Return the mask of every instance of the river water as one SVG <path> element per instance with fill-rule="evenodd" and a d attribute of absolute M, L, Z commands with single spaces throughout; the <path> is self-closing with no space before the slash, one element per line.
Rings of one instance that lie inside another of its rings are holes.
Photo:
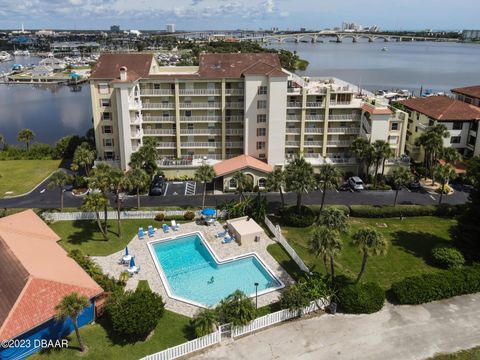
<path fill-rule="evenodd" d="M 289 43 L 269 45 L 270 47 L 281 48 L 296 52 L 302 58 L 308 60 L 310 64 L 305 72 L 298 72 L 302 75 L 313 76 L 334 76 L 358 85 L 369 90 L 386 89 L 407 89 L 418 94 L 421 86 L 425 89 L 431 89 L 435 91 L 447 91 L 454 87 L 480 84 L 480 45 L 452 43 L 412 42 L 398 42 L 385 43 L 381 41 L 370 43 L 363 41 L 356 43 L 347 40 L 339 44 L 327 41 L 323 43 Z M 16 143 L 17 132 L 23 128 L 30 128 L 37 134 L 36 141 L 53 144 L 58 138 L 70 134 L 83 135 L 92 125 L 89 87 L 84 85 L 77 91 L 65 86 L 10 85 L 0 84 L 0 133 L 4 135 L 9 143 Z M 37 57 L 24 57 L 8 63 L 0 63 L 0 72 L 9 70 L 14 63 L 30 64 L 39 62 Z M 381 51 L 385 46 L 388 51 Z"/>

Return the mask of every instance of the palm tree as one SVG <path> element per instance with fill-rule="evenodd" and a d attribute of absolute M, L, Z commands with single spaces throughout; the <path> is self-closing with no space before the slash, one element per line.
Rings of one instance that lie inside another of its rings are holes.
<path fill-rule="evenodd" d="M 314 228 L 312 232 L 312 237 L 310 240 L 310 249 L 317 257 L 322 256 L 325 268 L 327 275 L 331 276 L 333 282 L 334 276 L 334 257 L 340 252 L 342 248 L 342 243 L 338 231 L 332 228 L 321 225 Z M 330 261 L 330 275 L 329 272 L 327 262 L 328 258 Z"/>
<path fill-rule="evenodd" d="M 210 309 L 203 309 L 194 316 L 191 321 L 191 325 L 194 331 L 196 337 L 201 337 L 209 334 L 215 331 L 218 324 L 218 314 L 214 310 Z"/>
<path fill-rule="evenodd" d="M 204 208 L 205 204 L 206 193 L 206 189 L 207 183 L 208 183 L 212 182 L 215 177 L 215 172 L 212 166 L 211 166 L 207 164 L 203 164 L 196 170 L 195 175 L 195 180 L 204 184 L 202 203 L 202 209 Z"/>
<path fill-rule="evenodd" d="M 56 171 L 51 175 L 50 180 L 47 187 L 50 189 L 59 188 L 60 192 L 60 204 L 61 212 L 63 212 L 64 204 L 64 189 L 65 185 L 66 185 L 72 181 L 72 177 L 63 171 L 63 170 L 60 169 Z"/>
<path fill-rule="evenodd" d="M 373 145 L 374 151 L 375 168 L 374 179 L 374 187 L 378 186 L 377 185 L 378 171 L 380 163 L 381 161 L 384 167 L 384 163 L 387 158 L 392 152 L 390 146 L 386 141 L 382 140 L 376 140 Z M 382 173 L 383 175 L 383 171 L 382 169 Z"/>
<path fill-rule="evenodd" d="M 367 139 L 362 137 L 357 137 L 350 146 L 350 150 L 355 157 L 359 160 L 361 164 L 360 167 L 365 170 L 365 175 L 368 175 L 370 167 L 374 157 L 374 149 Z M 358 176 L 358 171 L 357 174 Z"/>
<path fill-rule="evenodd" d="M 83 167 L 85 171 L 85 175 L 89 177 L 89 168 L 91 164 L 95 161 L 96 155 L 95 151 L 91 149 L 89 144 L 85 142 L 80 145 L 80 146 L 76 148 L 73 158 L 73 162 L 77 163 L 78 165 Z"/>
<path fill-rule="evenodd" d="M 248 185 L 249 180 L 247 176 L 242 172 L 241 171 L 237 171 L 232 177 L 236 184 L 236 191 L 238 192 L 239 196 L 239 201 L 241 201 L 243 197 L 243 193 Z"/>
<path fill-rule="evenodd" d="M 348 228 L 347 217 L 344 212 L 339 209 L 334 207 L 331 207 L 324 210 L 320 215 L 318 224 L 337 231 L 341 234 L 347 234 Z"/>
<path fill-rule="evenodd" d="M 109 201 L 107 195 L 112 188 L 112 184 L 113 168 L 109 165 L 105 163 L 99 163 L 93 170 L 88 182 L 91 189 L 98 190 L 101 192 L 106 201 L 104 207 L 104 224 L 105 230 L 106 232 L 108 227 L 107 220 L 108 220 L 107 213 Z"/>
<path fill-rule="evenodd" d="M 153 137 L 149 137 L 145 139 L 143 145 L 136 152 L 132 154 L 130 163 L 130 167 L 137 167 L 141 168 L 147 172 L 152 177 L 157 169 L 157 162 L 159 155 L 157 150 L 157 146 L 158 140 Z"/>
<path fill-rule="evenodd" d="M 395 152 L 387 143 L 388 147 L 385 147 L 383 156 L 382 165 L 382 171 L 381 173 L 383 179 L 384 177 L 386 160 L 395 156 Z"/>
<path fill-rule="evenodd" d="M 218 312 L 222 323 L 230 323 L 234 326 L 241 326 L 247 324 L 255 318 L 256 314 L 256 310 L 254 305 L 250 299 L 240 290 L 237 290 L 231 294 L 221 301 L 218 307 Z"/>
<path fill-rule="evenodd" d="M 83 205 L 81 206 L 82 211 L 88 211 L 95 212 L 98 226 L 103 236 L 104 240 L 108 240 L 107 228 L 104 229 L 102 224 L 100 220 L 99 212 L 108 204 L 107 200 L 101 193 L 93 192 L 85 196 Z"/>
<path fill-rule="evenodd" d="M 320 167 L 320 172 L 317 178 L 319 182 L 319 186 L 322 186 L 323 191 L 322 196 L 321 205 L 318 217 L 321 215 L 324 205 L 326 194 L 326 189 L 337 188 L 339 179 L 342 175 L 340 171 L 333 165 L 329 164 L 325 164 Z"/>
<path fill-rule="evenodd" d="M 72 322 L 74 328 L 81 352 L 85 351 L 85 346 L 80 335 L 78 325 L 78 317 L 84 309 L 90 306 L 90 303 L 87 297 L 79 294 L 75 292 L 65 296 L 55 308 L 57 312 L 56 318 L 63 320 L 70 318 Z"/>
<path fill-rule="evenodd" d="M 28 129 L 23 129 L 18 132 L 17 140 L 20 142 L 24 142 L 26 145 L 27 150 L 29 149 L 29 145 L 31 141 L 35 138 L 35 134 L 32 130 Z"/>
<path fill-rule="evenodd" d="M 74 184 L 76 187 L 77 182 L 77 178 L 78 174 L 79 166 L 77 163 L 73 162 L 72 162 L 70 166 L 70 170 L 73 172 L 74 176 Z"/>
<path fill-rule="evenodd" d="M 148 174 L 144 170 L 140 168 L 132 168 L 127 172 L 126 177 L 126 187 L 131 191 L 135 190 L 137 199 L 137 208 L 140 209 L 140 190 L 146 188 L 150 182 L 150 178 Z"/>
<path fill-rule="evenodd" d="M 453 165 L 457 162 L 462 160 L 462 155 L 455 148 L 449 147 L 444 147 L 443 149 L 442 147 L 440 154 L 440 158 L 445 161 L 445 163 Z"/>
<path fill-rule="evenodd" d="M 396 206 L 397 202 L 398 194 L 401 187 L 405 186 L 410 182 L 412 177 L 409 169 L 404 167 L 401 167 L 394 169 L 391 175 L 391 180 L 394 186 L 396 192 L 395 194 L 394 203 L 394 207 Z"/>
<path fill-rule="evenodd" d="M 352 237 L 353 244 L 358 247 L 360 251 L 363 255 L 361 267 L 360 271 L 356 280 L 357 284 L 359 282 L 365 270 L 367 261 L 370 256 L 385 255 L 387 251 L 388 246 L 387 242 L 377 230 L 373 228 L 367 227 L 368 228 L 363 228 L 357 231 Z"/>
<path fill-rule="evenodd" d="M 121 200 L 120 196 L 123 190 L 127 187 L 127 183 L 125 175 L 123 171 L 119 169 L 113 168 L 109 170 L 110 182 L 110 190 L 114 193 L 116 206 L 117 210 L 117 232 L 119 237 L 121 237 L 121 214 L 120 216 L 121 208 Z"/>
<path fill-rule="evenodd" d="M 268 174 L 267 181 L 267 190 L 270 191 L 277 192 L 277 190 L 280 194 L 281 199 L 282 207 L 285 206 L 284 196 L 283 192 L 283 188 L 285 185 L 285 176 L 284 171 L 280 168 L 276 168 L 275 170 Z"/>
<path fill-rule="evenodd" d="M 439 155 L 442 151 L 443 147 L 443 139 L 449 137 L 449 133 L 445 125 L 441 124 L 437 124 L 428 128 L 416 139 L 415 144 L 419 146 L 423 147 L 425 155 L 424 156 L 424 167 L 428 169 L 429 168 L 431 169 L 431 173 L 432 183 L 433 185 L 434 171 L 434 165 Z"/>
<path fill-rule="evenodd" d="M 439 206 L 442 202 L 443 196 L 445 190 L 445 186 L 449 181 L 453 179 L 457 176 L 455 170 L 453 166 L 447 163 L 446 165 L 436 164 L 434 172 L 440 179 L 441 184 L 440 191 Z"/>
<path fill-rule="evenodd" d="M 303 193 L 313 190 L 315 186 L 315 180 L 313 168 L 311 164 L 306 161 L 303 157 L 299 157 L 290 162 L 285 168 L 285 180 L 286 186 L 288 190 L 296 193 L 297 199 L 296 205 L 297 209 L 297 213 L 300 214 L 302 205 L 302 197 Z"/>

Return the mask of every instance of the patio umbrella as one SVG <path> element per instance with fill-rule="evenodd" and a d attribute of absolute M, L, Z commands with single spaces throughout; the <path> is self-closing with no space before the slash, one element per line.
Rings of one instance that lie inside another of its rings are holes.
<path fill-rule="evenodd" d="M 207 216 L 214 216 L 216 213 L 215 209 L 211 208 L 206 208 L 202 210 L 202 215 Z"/>
<path fill-rule="evenodd" d="M 133 257 L 130 259 L 130 268 L 132 268 L 136 266 L 135 263 L 135 261 Z"/>
<path fill-rule="evenodd" d="M 128 256 L 129 254 L 128 246 L 126 246 L 125 249 L 125 256 Z"/>

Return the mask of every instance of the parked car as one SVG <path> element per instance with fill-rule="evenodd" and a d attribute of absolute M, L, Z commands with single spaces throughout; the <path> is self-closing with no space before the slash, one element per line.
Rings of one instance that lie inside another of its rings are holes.
<path fill-rule="evenodd" d="M 165 189 L 165 184 L 166 186 L 165 180 L 162 176 L 158 175 L 155 175 L 150 186 L 149 191 L 149 195 L 152 196 L 159 196 L 163 194 Z"/>
<path fill-rule="evenodd" d="M 364 190 L 364 184 L 362 180 L 358 177 L 356 176 L 352 176 L 354 177 L 350 177 L 347 182 L 352 189 L 357 191 Z"/>
<path fill-rule="evenodd" d="M 413 191 L 416 191 L 420 189 L 421 187 L 421 185 L 419 181 L 417 180 L 415 180 L 411 182 L 410 183 L 408 186 L 409 189 Z"/>
<path fill-rule="evenodd" d="M 350 191 L 352 190 L 348 182 L 344 182 L 338 189 L 340 191 Z"/>

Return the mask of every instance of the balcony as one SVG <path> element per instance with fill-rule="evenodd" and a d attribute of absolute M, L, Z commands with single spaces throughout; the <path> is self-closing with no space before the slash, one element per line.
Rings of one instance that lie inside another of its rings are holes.
<path fill-rule="evenodd" d="M 206 108 L 204 109 L 220 108 L 220 103 L 214 102 L 208 102 L 206 103 L 180 103 L 180 109 L 201 109 Z"/>
<path fill-rule="evenodd" d="M 342 105 L 348 105 L 352 104 L 352 101 L 341 101 L 331 100 L 330 103 L 330 105 L 335 105 L 333 106 Z"/>
<path fill-rule="evenodd" d="M 131 110 L 140 111 L 142 108 L 142 103 L 139 101 L 129 101 L 129 109 Z"/>
<path fill-rule="evenodd" d="M 306 127 L 304 131 L 305 134 L 322 134 L 323 132 L 323 128 L 315 128 L 311 127 L 313 128 Z"/>
<path fill-rule="evenodd" d="M 300 108 L 302 107 L 302 103 L 298 102 L 287 102 L 287 108 Z"/>
<path fill-rule="evenodd" d="M 131 138 L 134 139 L 141 139 L 143 136 L 143 130 L 141 129 L 137 129 L 139 130 L 136 130 L 132 132 L 131 133 Z"/>
<path fill-rule="evenodd" d="M 342 147 L 348 147 L 351 145 L 352 141 L 350 140 L 331 140 L 327 141 L 327 146 Z"/>
<path fill-rule="evenodd" d="M 242 142 L 226 142 L 225 145 L 227 148 L 238 148 L 243 149 L 244 143 Z"/>
<path fill-rule="evenodd" d="M 226 129 L 226 135 L 234 135 L 243 136 L 244 134 L 244 129 Z"/>
<path fill-rule="evenodd" d="M 135 125 L 140 125 L 142 122 L 143 118 L 141 114 L 137 116 L 131 116 L 130 121 L 131 119 L 130 124 Z"/>
<path fill-rule="evenodd" d="M 308 121 L 323 121 L 324 119 L 324 115 L 306 115 L 305 120 Z"/>
<path fill-rule="evenodd" d="M 306 153 L 305 152 L 304 157 L 308 159 L 317 158 L 321 158 L 321 153 Z"/>
<path fill-rule="evenodd" d="M 299 147 L 300 145 L 300 141 L 286 141 L 285 144 L 286 147 Z"/>
<path fill-rule="evenodd" d="M 226 116 L 225 119 L 226 122 L 243 122 L 244 120 L 244 119 L 243 115 L 238 115 L 234 116 Z"/>
<path fill-rule="evenodd" d="M 244 107 L 244 103 L 242 102 L 227 102 L 225 105 L 226 108 L 231 109 L 243 109 Z"/>
<path fill-rule="evenodd" d="M 307 108 L 319 108 L 325 105 L 324 104 L 323 102 L 307 102 L 306 105 Z"/>
<path fill-rule="evenodd" d="M 161 122 L 174 123 L 175 121 L 175 117 L 173 116 L 154 116 L 146 115 L 144 116 L 143 117 L 143 122 Z"/>
<path fill-rule="evenodd" d="M 221 122 L 221 116 L 181 116 L 180 119 L 183 122 Z"/>
<path fill-rule="evenodd" d="M 140 93 L 142 97 L 143 96 L 169 96 L 174 95 L 174 90 L 168 89 L 141 89 Z"/>
<path fill-rule="evenodd" d="M 320 141 L 305 141 L 304 144 L 305 147 L 322 147 L 322 144 L 324 144 Z"/>
<path fill-rule="evenodd" d="M 221 148 L 222 144 L 221 142 L 182 142 L 181 145 L 182 148 Z"/>
<path fill-rule="evenodd" d="M 360 120 L 360 116 L 355 114 L 344 114 L 340 115 L 330 115 L 329 117 L 329 121 L 356 121 Z"/>
<path fill-rule="evenodd" d="M 175 135 L 175 130 L 171 129 L 143 129 L 143 133 L 146 135 Z"/>
<path fill-rule="evenodd" d="M 180 132 L 181 135 L 221 135 L 221 129 L 213 129 L 205 128 L 203 129 L 181 129 Z"/>
<path fill-rule="evenodd" d="M 301 88 L 297 87 L 299 88 L 294 87 L 290 87 L 288 88 L 287 89 L 287 93 L 290 94 L 299 94 L 297 95 L 301 94 Z"/>
<path fill-rule="evenodd" d="M 180 95 L 207 95 L 205 96 L 214 95 L 221 95 L 221 90 L 219 89 L 180 89 L 179 92 Z"/>
<path fill-rule="evenodd" d="M 244 90 L 242 89 L 226 89 L 225 91 L 226 95 L 232 95 L 243 96 L 244 94 Z"/>
<path fill-rule="evenodd" d="M 355 135 L 359 133 L 359 128 L 355 127 L 341 127 L 339 128 L 328 128 L 328 133 L 329 133 L 350 134 Z"/>
<path fill-rule="evenodd" d="M 175 104 L 173 103 L 162 103 L 158 102 L 160 103 L 143 103 L 143 108 L 146 109 L 173 109 L 175 108 Z"/>
<path fill-rule="evenodd" d="M 162 142 L 164 141 L 157 143 L 157 149 L 176 148 L 176 142 Z"/>
<path fill-rule="evenodd" d="M 286 133 L 289 134 L 300 134 L 300 128 L 288 128 L 287 126 L 286 131 Z"/>
<path fill-rule="evenodd" d="M 299 115 L 287 115 L 286 120 L 289 121 L 301 121 L 301 116 Z"/>

